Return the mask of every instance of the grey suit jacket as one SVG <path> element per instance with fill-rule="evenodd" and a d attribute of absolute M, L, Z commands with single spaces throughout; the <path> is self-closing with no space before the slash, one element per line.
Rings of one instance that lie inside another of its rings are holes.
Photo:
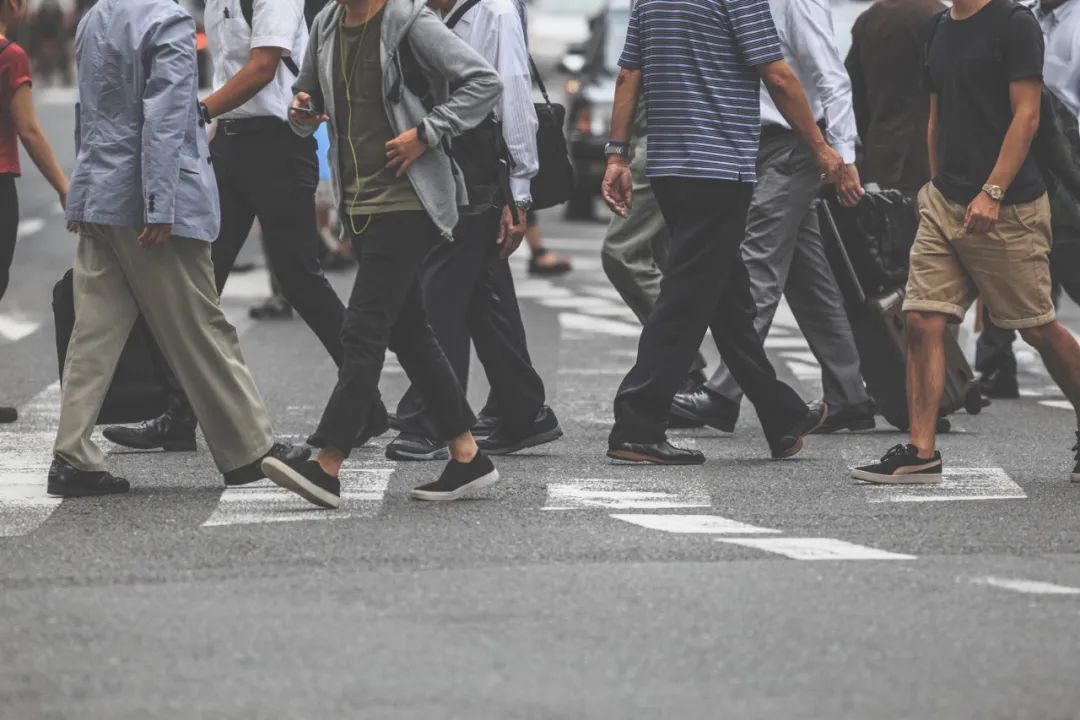
<path fill-rule="evenodd" d="M 148 224 L 172 224 L 174 235 L 213 242 L 219 233 L 220 219 L 219 199 L 205 131 L 198 114 L 195 22 L 185 10 L 170 0 L 99 0 L 81 20 L 76 37 L 79 100 L 76 133 L 77 154 L 68 199 L 67 220 L 141 229 Z"/>

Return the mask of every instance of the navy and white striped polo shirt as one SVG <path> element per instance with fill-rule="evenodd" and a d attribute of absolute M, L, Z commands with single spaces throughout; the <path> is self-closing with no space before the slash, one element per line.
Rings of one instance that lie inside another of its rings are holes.
<path fill-rule="evenodd" d="M 631 17 L 626 45 L 619 63 L 622 68 L 643 71 L 649 133 L 647 173 L 651 177 L 670 176 L 748 182 L 755 182 L 760 130 L 760 76 L 754 67 L 783 59 L 781 46 L 767 0 L 637 0 Z"/>

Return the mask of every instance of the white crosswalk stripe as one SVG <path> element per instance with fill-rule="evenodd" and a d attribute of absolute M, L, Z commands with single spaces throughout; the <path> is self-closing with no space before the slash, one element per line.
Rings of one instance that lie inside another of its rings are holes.
<path fill-rule="evenodd" d="M 708 494 L 700 490 L 686 489 L 674 492 L 658 488 L 644 480 L 573 478 L 565 482 L 548 484 L 547 502 L 543 510 L 577 510 L 588 509 L 645 510 L 711 507 L 711 500 Z"/>
<path fill-rule="evenodd" d="M 60 504 L 62 500 L 46 497 L 47 474 L 51 459 L 60 399 L 60 383 L 56 382 L 46 388 L 19 409 L 20 417 L 18 424 L 0 433 L 0 537 L 20 536 L 32 532 L 44 523 Z"/>
<path fill-rule="evenodd" d="M 715 515 L 657 514 L 611 514 L 612 518 L 645 528 L 675 534 L 751 535 L 780 534 L 779 530 L 759 527 Z"/>
<path fill-rule="evenodd" d="M 912 560 L 917 559 L 912 555 L 900 554 L 829 538 L 718 538 L 716 541 L 760 550 L 798 560 Z"/>
<path fill-rule="evenodd" d="M 1025 492 L 1001 467 L 978 468 L 946 467 L 940 485 L 885 486 L 867 485 L 869 501 L 873 503 L 902 503 L 1001 500 L 1011 500 L 1028 499 Z"/>

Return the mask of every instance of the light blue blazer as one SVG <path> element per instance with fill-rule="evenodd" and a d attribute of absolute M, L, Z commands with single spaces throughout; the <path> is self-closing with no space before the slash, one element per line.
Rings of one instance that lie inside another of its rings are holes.
<path fill-rule="evenodd" d="M 213 242 L 220 228 L 220 207 L 206 133 L 198 113 L 195 23 L 191 16 L 172 0 L 100 0 L 83 16 L 76 37 L 79 104 L 77 108 L 76 143 L 77 153 L 68 199 L 67 220 L 141 229 L 148 224 L 172 224 L 173 235 Z"/>

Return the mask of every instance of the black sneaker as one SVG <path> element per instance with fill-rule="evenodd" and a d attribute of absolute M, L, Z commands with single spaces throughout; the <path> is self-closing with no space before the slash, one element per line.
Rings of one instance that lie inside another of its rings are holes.
<path fill-rule="evenodd" d="M 497 416 L 481 412 L 471 431 L 475 437 L 491 435 L 497 429 L 501 421 Z"/>
<path fill-rule="evenodd" d="M 49 471 L 47 486 L 48 497 L 58 498 L 85 497 L 127 493 L 131 487 L 126 479 L 116 477 L 105 471 L 93 472 L 78 470 L 60 458 L 54 458 Z"/>
<path fill-rule="evenodd" d="M 293 314 L 293 309 L 286 299 L 280 296 L 273 296 L 262 303 L 249 309 L 249 317 L 255 320 L 268 320 L 291 319 Z"/>
<path fill-rule="evenodd" d="M 910 444 L 895 446 L 888 451 L 879 463 L 851 469 L 851 477 L 866 482 L 878 484 L 939 484 L 942 480 L 942 470 L 943 466 L 940 452 L 935 452 L 933 458 L 920 458 L 916 447 Z"/>
<path fill-rule="evenodd" d="M 555 415 L 551 409 L 545 405 L 540 410 L 532 425 L 526 431 L 518 433 L 512 432 L 504 425 L 497 428 L 488 436 L 477 440 L 477 445 L 486 455 L 505 455 L 514 453 L 527 448 L 534 447 L 555 441 L 563 436 L 563 432 Z"/>
<path fill-rule="evenodd" d="M 769 442 L 773 459 L 779 460 L 789 458 L 799 453 L 804 448 L 804 438 L 822 426 L 828 420 L 828 407 L 823 403 L 808 403 L 806 413 L 801 420 L 778 440 Z"/>
<path fill-rule="evenodd" d="M 309 460 L 297 466 L 293 466 L 273 457 L 267 457 L 262 462 L 261 467 L 266 476 L 277 485 L 296 494 L 317 506 L 328 509 L 337 509 L 340 505 L 341 499 L 340 480 L 324 472 L 318 462 Z"/>
<path fill-rule="evenodd" d="M 428 501 L 450 501 L 459 499 L 476 491 L 489 487 L 499 480 L 499 474 L 491 460 L 482 453 L 478 453 L 468 465 L 454 460 L 450 461 L 437 481 L 416 488 L 409 493 L 414 499 Z"/>
<path fill-rule="evenodd" d="M 450 458 L 449 450 L 446 444 L 421 435 L 402 432 L 386 446 L 385 455 L 388 459 L 399 461 L 427 461 L 446 460 Z"/>
<path fill-rule="evenodd" d="M 16 408 L 3 406 L 4 407 L 0 407 L 0 424 L 7 424 L 17 422 L 18 414 Z"/>
<path fill-rule="evenodd" d="M 249 484 L 265 478 L 266 475 L 262 468 L 263 461 L 267 458 L 272 458 L 291 467 L 299 467 L 310 458 L 311 449 L 307 447 L 282 443 L 275 443 L 269 452 L 264 458 L 245 466 L 225 473 L 224 478 L 226 486 L 233 487 Z"/>
<path fill-rule="evenodd" d="M 1073 448 L 1074 454 L 1075 452 L 1076 463 L 1071 474 L 1071 481 L 1075 483 L 1080 483 L 1080 430 L 1076 432 L 1077 439 L 1077 443 Z"/>

